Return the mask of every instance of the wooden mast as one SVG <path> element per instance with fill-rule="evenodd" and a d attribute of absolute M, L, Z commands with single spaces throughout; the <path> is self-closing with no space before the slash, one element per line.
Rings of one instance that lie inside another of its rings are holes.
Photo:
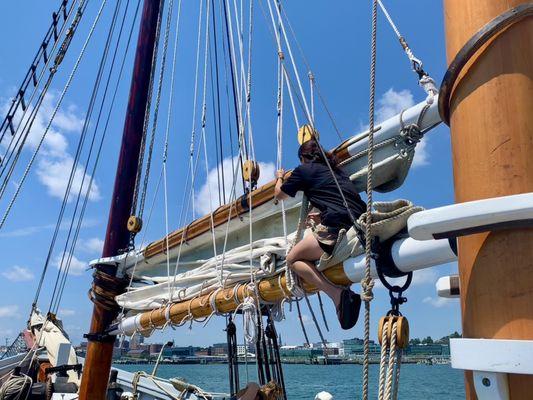
<path fill-rule="evenodd" d="M 114 256 L 126 249 L 129 243 L 129 233 L 127 229 L 127 221 L 130 215 L 137 171 L 148 94 L 158 17 L 162 0 L 144 0 L 129 97 L 126 113 L 112 200 L 110 210 L 102 257 Z M 108 338 L 98 338 L 97 334 L 102 334 L 117 315 L 116 309 L 110 309 L 95 302 L 93 312 L 88 345 L 79 395 L 80 400 L 105 400 L 111 364 L 114 342 L 114 337 Z M 108 265 L 103 265 L 96 267 L 99 271 L 112 277 L 116 276 L 116 267 Z M 95 278 L 95 285 L 100 285 Z"/>
<path fill-rule="evenodd" d="M 533 18 L 528 17 L 505 29 L 480 49 L 464 68 L 451 95 L 450 118 L 456 202 L 461 202 L 533 191 Z M 467 338 L 533 339 L 533 229 L 512 229 L 468 236 L 459 239 L 459 264 L 463 334 Z M 529 2 L 522 0 L 444 0 L 445 13 L 447 56 L 450 63 L 468 40 L 487 23 L 512 8 Z M 509 375 L 510 399 L 529 399 L 533 390 L 533 375 Z M 476 399 L 471 372 L 466 372 L 466 391 L 468 399 Z"/>

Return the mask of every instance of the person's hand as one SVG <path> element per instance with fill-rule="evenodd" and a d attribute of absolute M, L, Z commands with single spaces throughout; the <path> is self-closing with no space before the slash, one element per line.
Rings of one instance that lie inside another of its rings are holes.
<path fill-rule="evenodd" d="M 278 179 L 282 179 L 284 178 L 285 172 L 283 168 L 276 170 L 276 178 Z"/>

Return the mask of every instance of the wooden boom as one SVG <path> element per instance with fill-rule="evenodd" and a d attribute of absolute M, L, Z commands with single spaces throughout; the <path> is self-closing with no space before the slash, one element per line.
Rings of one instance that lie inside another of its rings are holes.
<path fill-rule="evenodd" d="M 165 326 L 169 322 L 175 324 L 181 323 L 191 317 L 197 319 L 207 317 L 214 312 L 227 313 L 234 311 L 244 300 L 248 296 L 254 296 L 253 292 L 248 289 L 246 285 L 241 285 L 235 292 L 233 287 L 209 293 L 190 300 L 177 302 L 167 307 L 145 312 L 140 314 L 135 324 L 136 330 L 142 331 Z M 264 302 L 279 302 L 289 294 L 284 273 L 258 281 L 258 292 L 260 299 Z M 349 285 L 353 282 L 346 276 L 342 263 L 327 269 L 324 273 L 325 277 L 335 284 L 340 285 Z M 318 289 L 304 281 L 302 287 L 307 293 L 315 293 Z M 112 328 L 112 335 L 120 333 L 121 328 Z M 216 311 L 211 307 L 212 299 L 216 307 Z M 212 295 L 216 298 L 211 299 Z"/>

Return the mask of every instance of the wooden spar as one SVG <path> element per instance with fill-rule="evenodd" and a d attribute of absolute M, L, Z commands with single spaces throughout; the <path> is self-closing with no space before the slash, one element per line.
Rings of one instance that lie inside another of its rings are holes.
<path fill-rule="evenodd" d="M 167 308 L 157 309 L 142 313 L 140 319 L 140 324 L 144 330 L 165 326 L 168 315 L 172 323 L 178 324 L 184 321 L 189 315 L 196 319 L 206 317 L 215 311 L 225 313 L 234 311 L 241 302 L 249 295 L 253 296 L 253 292 L 248 290 L 246 285 L 240 285 L 236 291 L 236 295 L 239 301 L 237 303 L 235 298 L 234 287 L 209 293 L 187 301 L 178 302 L 171 305 L 169 311 Z M 286 283 L 285 274 L 279 275 L 263 279 L 258 283 L 258 293 L 261 300 L 265 302 L 279 302 L 289 293 Z M 345 274 L 342 263 L 325 270 L 324 274 L 329 280 L 335 284 L 342 285 L 349 285 L 352 283 Z M 308 293 L 313 293 L 317 291 L 316 288 L 304 282 L 303 289 Z M 210 304 L 212 295 L 216 296 L 214 301 L 217 310 L 213 310 Z"/>
<path fill-rule="evenodd" d="M 464 68 L 452 93 L 450 104 L 450 118 L 456 202 L 461 202 L 533 191 L 533 18 L 528 17 L 505 29 L 480 49 Z M 473 235 L 459 238 L 459 264 L 463 334 L 467 338 L 533 339 L 533 229 L 522 228 Z M 512 8 L 529 2 L 522 0 L 444 0 L 448 62 L 454 59 L 464 44 L 487 23 Z M 529 399 L 533 390 L 533 375 L 508 375 L 510 399 Z M 466 394 L 468 399 L 476 399 L 471 372 L 466 372 Z"/>
<path fill-rule="evenodd" d="M 253 210 L 273 200 L 274 196 L 275 179 L 268 183 L 251 192 L 247 197 L 242 197 L 230 204 L 223 205 L 213 212 L 213 219 L 215 228 L 224 224 L 229 220 L 248 213 L 247 203 L 252 203 Z M 359 168 L 366 167 L 366 156 L 368 132 L 364 132 L 348 139 L 332 150 L 339 161 L 345 161 L 356 156 L 359 164 Z M 211 230 L 211 218 L 209 214 L 192 222 L 188 225 L 169 234 L 168 239 L 168 249 L 172 249 L 180 245 L 182 240 L 186 242 L 196 238 Z M 400 131 L 401 127 L 400 118 L 396 116 L 384 121 L 380 125 L 375 127 L 376 142 L 383 141 L 388 141 Z M 156 258 L 166 253 L 167 247 L 167 241 L 165 237 L 148 245 L 143 251 L 143 258 L 147 260 Z M 441 122 L 437 110 L 436 103 L 425 112 L 420 128 L 424 133 Z M 417 123 L 422 109 L 426 106 L 425 101 L 405 110 L 402 114 L 404 123 Z M 405 176 L 396 178 L 400 183 Z M 352 164 L 346 166 L 349 170 Z M 356 172 L 357 168 L 349 173 Z M 380 182 L 375 182 L 378 187 Z"/>
<path fill-rule="evenodd" d="M 148 94 L 152 60 L 155 47 L 155 37 L 161 0 L 145 0 L 141 20 L 129 97 L 127 108 L 114 188 L 103 252 L 103 257 L 114 256 L 127 247 L 129 242 L 129 233 L 127 229 L 127 222 L 131 209 L 141 144 L 142 133 Z M 96 339 L 94 334 L 102 334 L 117 315 L 117 311 L 106 308 L 95 302 L 90 329 L 91 335 L 88 345 L 79 395 L 79 400 L 105 400 L 111 365 L 114 342 L 114 336 L 108 340 Z M 117 266 L 101 265 L 96 268 L 113 278 L 116 274 Z"/>
<path fill-rule="evenodd" d="M 252 204 L 252 208 L 254 209 L 274 199 L 274 190 L 276 181 L 275 179 L 253 191 L 246 197 L 238 199 L 232 203 L 223 205 L 213 212 L 213 223 L 215 227 L 222 225 L 231 219 L 248 212 L 249 208 L 246 204 Z M 150 244 L 144 249 L 143 254 L 146 259 L 166 252 L 167 247 L 172 248 L 180 245 L 182 241 L 187 241 L 207 232 L 211 229 L 211 219 L 210 215 L 205 215 L 185 227 L 179 229 L 169 234 L 168 239 L 168 245 L 165 237 Z M 347 148 L 348 141 L 333 150 L 340 162 L 350 157 Z M 290 176 L 290 170 L 286 176 Z"/>

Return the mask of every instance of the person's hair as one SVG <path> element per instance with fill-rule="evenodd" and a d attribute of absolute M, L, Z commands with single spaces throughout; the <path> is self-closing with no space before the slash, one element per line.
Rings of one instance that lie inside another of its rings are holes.
<path fill-rule="evenodd" d="M 324 155 L 326 156 L 329 163 L 333 170 L 337 170 L 338 165 L 338 161 L 336 157 L 333 153 L 327 152 L 321 148 L 319 143 L 314 139 L 312 139 L 305 142 L 299 147 L 298 152 L 298 156 L 301 161 L 302 159 L 304 163 L 315 162 L 325 164 L 327 165 Z"/>

